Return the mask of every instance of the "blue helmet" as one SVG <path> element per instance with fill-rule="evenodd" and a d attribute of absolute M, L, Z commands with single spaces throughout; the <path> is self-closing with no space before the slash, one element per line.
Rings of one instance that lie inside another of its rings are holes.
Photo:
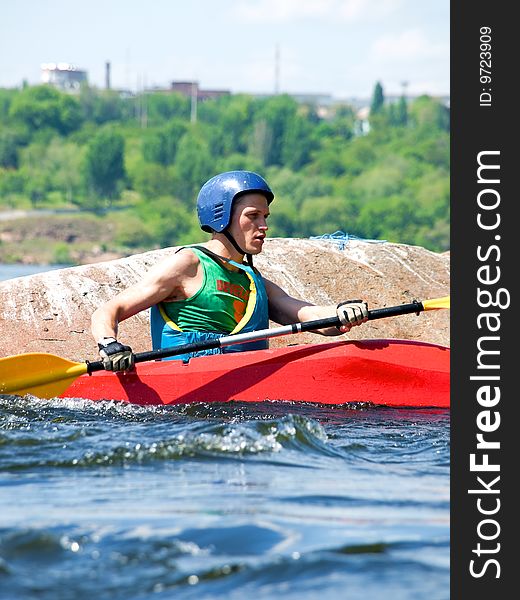
<path fill-rule="evenodd" d="M 202 187 L 197 197 L 197 213 L 201 229 L 207 232 L 221 232 L 226 229 L 230 221 L 233 201 L 238 197 L 246 193 L 259 193 L 265 196 L 269 204 L 274 199 L 274 195 L 265 180 L 258 174 L 248 171 L 229 171 L 217 175 L 208 180 Z"/>

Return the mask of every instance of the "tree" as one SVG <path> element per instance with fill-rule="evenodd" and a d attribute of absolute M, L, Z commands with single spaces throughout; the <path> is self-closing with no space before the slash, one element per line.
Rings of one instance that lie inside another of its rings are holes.
<path fill-rule="evenodd" d="M 6 121 L 9 117 L 9 111 L 12 100 L 15 95 L 19 93 L 17 90 L 12 89 L 0 88 L 0 122 Z"/>
<path fill-rule="evenodd" d="M 406 99 L 404 96 L 401 96 L 398 103 L 396 113 L 396 124 L 400 126 L 406 126 L 408 122 L 408 111 Z"/>
<path fill-rule="evenodd" d="M 148 199 L 171 195 L 174 189 L 174 185 L 172 176 L 168 168 L 158 164 L 148 163 L 143 161 L 135 165 L 130 174 L 134 190 L 140 194 L 141 198 Z"/>
<path fill-rule="evenodd" d="M 25 124 L 31 132 L 46 128 L 53 129 L 62 135 L 66 135 L 80 127 L 82 122 L 81 110 L 78 100 L 47 85 L 40 85 L 26 88 L 13 98 L 8 114 L 15 120 Z"/>
<path fill-rule="evenodd" d="M 127 247 L 140 248 L 161 247 L 195 242 L 200 233 L 194 211 L 187 208 L 177 199 L 169 197 L 159 197 L 140 202 L 119 221 L 117 229 L 117 242 Z"/>
<path fill-rule="evenodd" d="M 160 130 L 151 134 L 144 139 L 143 144 L 143 156 L 145 160 L 165 166 L 170 165 L 174 163 L 179 142 L 187 129 L 189 123 L 176 119 L 168 123 L 168 125 Z"/>
<path fill-rule="evenodd" d="M 268 156 L 272 141 L 272 133 L 265 119 L 257 120 L 253 125 L 251 134 L 248 143 L 247 153 L 260 163 L 263 167 L 268 164 Z"/>
<path fill-rule="evenodd" d="M 375 85 L 372 97 L 370 108 L 370 115 L 374 115 L 382 112 L 384 105 L 384 100 L 385 102 L 383 88 L 379 81 Z"/>
<path fill-rule="evenodd" d="M 354 205 L 342 198 L 334 197 L 322 197 L 318 198 L 310 198 L 304 201 L 301 208 L 300 215 L 300 220 L 303 236 L 317 235 L 330 234 L 339 230 L 351 232 L 351 226 L 354 220 L 355 212 Z"/>
<path fill-rule="evenodd" d="M 199 129 L 190 129 L 181 139 L 179 143 L 175 165 L 176 176 L 175 195 L 185 201 L 190 203 L 204 182 L 212 176 L 215 170 L 214 161 L 209 150 L 208 144 L 201 134 Z"/>
<path fill-rule="evenodd" d="M 283 148 L 290 121 L 294 118 L 297 112 L 297 102 L 288 95 L 280 95 L 268 99 L 263 102 L 260 109 L 255 117 L 255 130 L 257 147 L 251 154 L 261 157 L 265 166 L 276 165 L 282 166 L 283 162 Z"/>
<path fill-rule="evenodd" d="M 24 191 L 27 182 L 27 178 L 24 173 L 19 170 L 0 168 L 0 196 L 2 199 L 2 204 L 10 205 L 13 196 L 21 196 Z"/>
<path fill-rule="evenodd" d="M 257 103 L 251 96 L 241 94 L 237 95 L 224 96 L 216 100 L 202 103 L 199 110 L 199 121 L 216 126 L 218 139 L 218 148 L 222 154 L 247 153 L 248 143 L 251 132 L 254 108 Z"/>
<path fill-rule="evenodd" d="M 73 143 L 66 141 L 56 136 L 49 145 L 46 154 L 46 167 L 50 173 L 52 190 L 60 192 L 67 202 L 74 204 L 79 204 L 82 202 L 83 188 L 81 176 L 81 166 L 83 155 L 83 149 Z"/>
<path fill-rule="evenodd" d="M 33 200 L 41 203 L 48 199 L 49 192 L 58 192 L 57 196 L 71 203 L 78 203 L 80 194 L 82 193 L 81 166 L 82 149 L 75 144 L 67 141 L 62 137 L 55 135 L 52 139 L 41 142 L 36 141 L 21 150 L 20 157 L 21 170 L 27 175 L 25 190 Z"/>
<path fill-rule="evenodd" d="M 290 197 L 281 196 L 277 195 L 276 199 L 276 203 L 268 222 L 270 235 L 276 237 L 296 237 L 301 235 L 300 220 L 300 216 L 299 211 Z"/>
<path fill-rule="evenodd" d="M 115 197 L 119 190 L 120 185 L 126 177 L 124 162 L 124 140 L 121 134 L 109 128 L 105 128 L 98 131 L 92 140 L 88 145 L 84 165 L 85 175 L 88 187 L 96 193 L 111 199 Z"/>
<path fill-rule="evenodd" d="M 449 110 L 441 102 L 424 94 L 415 100 L 410 107 L 410 117 L 417 126 L 438 130 L 449 131 L 450 127 L 450 119 Z"/>
<path fill-rule="evenodd" d="M 190 99 L 178 93 L 148 93 L 142 95 L 146 97 L 140 99 L 141 103 L 145 105 L 148 124 L 152 126 L 164 124 L 171 119 L 179 119 L 188 122 L 190 113 Z"/>
<path fill-rule="evenodd" d="M 304 166 L 310 162 L 312 152 L 317 146 L 316 141 L 311 134 L 312 130 L 311 122 L 307 119 L 305 115 L 295 114 L 288 118 L 284 135 L 281 153 L 282 164 L 289 166 L 292 170 L 299 170 Z"/>
<path fill-rule="evenodd" d="M 120 97 L 117 92 L 110 90 L 105 90 L 99 91 L 94 88 L 85 86 L 80 89 L 79 101 L 84 118 L 97 124 L 102 124 L 113 121 L 120 121 L 125 120 L 125 102 L 128 103 Z"/>
<path fill-rule="evenodd" d="M 19 160 L 18 151 L 20 145 L 19 138 L 14 131 L 7 129 L 3 129 L 0 133 L 0 167 L 18 169 Z"/>
<path fill-rule="evenodd" d="M 356 234 L 424 245 L 432 249 L 449 249 L 449 108 L 429 96 L 385 105 L 382 85 L 375 85 L 369 132 L 356 132 L 356 114 L 347 103 L 332 110 L 322 119 L 314 110 L 285 95 L 260 100 L 248 95 L 231 95 L 205 101 L 198 106 L 197 123 L 189 123 L 189 100 L 178 95 L 149 93 L 133 98 L 124 98 L 112 90 L 83 89 L 78 99 L 46 86 L 0 91 L 0 202 L 29 209 L 31 201 L 42 206 L 64 206 L 68 203 L 100 207 L 119 195 L 156 212 L 163 201 L 168 208 L 165 215 L 185 218 L 185 213 L 169 202 L 175 197 L 191 216 L 194 212 L 194 200 L 201 184 L 217 172 L 246 168 L 266 176 L 276 196 L 270 230 L 277 236 L 310 235 L 342 228 Z M 146 236 L 151 244 L 157 234 L 164 242 L 171 237 L 187 239 L 192 229 L 165 232 L 166 224 L 149 213 L 146 217 Z M 134 215 L 126 233 L 128 239 L 145 236 L 144 214 Z M 135 120 L 137 105 L 147 113 L 147 129 Z"/>
<path fill-rule="evenodd" d="M 260 172 L 262 169 L 262 164 L 256 159 L 246 154 L 234 153 L 226 156 L 220 159 L 215 166 L 215 172 L 221 172 L 237 170 L 246 170 L 256 172 Z"/>

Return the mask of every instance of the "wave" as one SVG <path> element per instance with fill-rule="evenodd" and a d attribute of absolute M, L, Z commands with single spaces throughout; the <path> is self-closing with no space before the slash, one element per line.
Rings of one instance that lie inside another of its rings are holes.
<path fill-rule="evenodd" d="M 229 416 L 230 407 L 203 404 L 187 407 L 143 407 L 113 402 L 92 402 L 78 399 L 42 401 L 33 397 L 13 402 L 3 401 L 0 408 L 3 417 L 0 421 L 0 466 L 5 470 L 26 470 L 38 467 L 83 467 L 120 466 L 181 459 L 186 457 L 204 459 L 215 457 L 240 458 L 251 456 L 271 457 L 270 460 L 300 463 L 294 455 L 305 453 L 307 459 L 313 455 L 325 457 L 337 456 L 338 452 L 328 442 L 328 437 L 323 426 L 312 418 L 289 413 L 277 418 L 265 414 L 255 420 L 235 412 Z M 229 419 L 222 422 L 222 414 L 227 410 Z"/>
<path fill-rule="evenodd" d="M 449 540 L 427 541 L 397 537 L 390 541 L 365 534 L 366 538 L 334 545 L 323 540 L 319 546 L 304 548 L 288 539 L 286 531 L 270 524 L 253 524 L 176 530 L 145 527 L 120 528 L 107 526 L 95 529 L 84 528 L 78 525 L 0 530 L 0 572 L 4 591 L 14 597 L 35 597 L 54 600 L 92 598 L 170 598 L 180 594 L 184 598 L 316 597 L 313 593 L 325 598 L 329 589 L 337 594 L 339 579 L 347 598 L 380 597 L 370 592 L 397 589 L 399 599 L 433 598 L 449 572 Z M 432 553 L 446 556 L 444 561 L 431 561 Z M 403 579 L 409 588 L 404 593 Z M 396 581 L 395 568 L 401 575 Z"/>

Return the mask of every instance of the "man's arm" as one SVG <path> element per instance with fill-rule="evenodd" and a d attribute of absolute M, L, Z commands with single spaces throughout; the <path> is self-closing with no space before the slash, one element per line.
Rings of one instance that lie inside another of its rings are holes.
<path fill-rule="evenodd" d="M 367 321 L 367 310 L 364 303 L 347 304 L 340 308 L 333 305 L 315 305 L 290 296 L 278 285 L 264 278 L 269 301 L 269 318 L 275 322 L 283 325 L 338 316 L 343 324 L 338 328 L 334 327 L 320 330 L 316 332 L 327 336 L 335 336 L 349 331 L 353 326 L 358 325 Z"/>
<path fill-rule="evenodd" d="M 140 312 L 164 300 L 182 298 L 185 293 L 186 283 L 197 278 L 198 258 L 191 252 L 181 252 L 152 267 L 140 282 L 124 290 L 96 310 L 91 316 L 91 332 L 98 345 L 101 355 L 106 362 L 105 369 L 110 370 L 124 370 L 132 367 L 131 347 L 121 345 L 117 340 L 119 323 Z"/>

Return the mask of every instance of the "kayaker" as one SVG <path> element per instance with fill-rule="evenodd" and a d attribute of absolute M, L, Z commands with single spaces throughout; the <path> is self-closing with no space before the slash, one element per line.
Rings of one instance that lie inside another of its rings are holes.
<path fill-rule="evenodd" d="M 197 212 L 201 229 L 211 234 L 211 239 L 201 244 L 183 247 L 150 269 L 141 281 L 123 291 L 96 310 L 92 316 L 91 330 L 106 370 L 116 371 L 131 370 L 135 361 L 131 347 L 117 341 L 118 324 L 141 311 L 150 309 L 151 334 L 153 349 L 163 349 L 231 334 L 269 328 L 269 319 L 281 325 L 338 316 L 342 326 L 319 330 L 322 335 L 339 335 L 368 320 L 367 304 L 361 301 L 344 302 L 334 306 L 319 306 L 290 296 L 280 287 L 262 276 L 253 265 L 252 257 L 262 251 L 268 228 L 269 207 L 275 196 L 266 181 L 256 173 L 248 171 L 229 171 L 214 176 L 202 186 L 197 199 Z M 186 360 L 196 355 L 267 348 L 267 339 L 171 358 Z"/>

